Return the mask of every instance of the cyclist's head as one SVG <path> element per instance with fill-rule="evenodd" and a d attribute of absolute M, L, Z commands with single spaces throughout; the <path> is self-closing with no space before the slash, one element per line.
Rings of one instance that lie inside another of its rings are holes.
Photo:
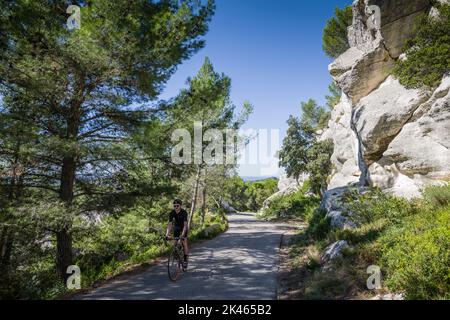
<path fill-rule="evenodd" d="M 179 199 L 175 199 L 173 203 L 175 209 L 176 208 L 180 208 L 182 204 L 182 201 Z"/>

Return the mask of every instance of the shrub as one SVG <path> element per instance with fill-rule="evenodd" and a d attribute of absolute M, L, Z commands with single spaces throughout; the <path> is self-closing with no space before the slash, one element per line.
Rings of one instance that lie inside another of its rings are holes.
<path fill-rule="evenodd" d="M 359 256 L 364 256 L 368 264 L 376 264 L 381 266 L 385 277 L 385 284 L 390 291 L 400 292 L 405 291 L 407 299 L 426 299 L 449 298 L 450 286 L 450 217 L 449 187 L 429 187 L 423 193 L 424 199 L 409 201 L 374 189 L 360 196 L 356 191 L 347 194 L 348 208 L 352 213 L 350 218 L 360 225 L 358 229 L 340 231 L 335 234 L 336 239 L 344 239 L 355 245 Z"/>
<path fill-rule="evenodd" d="M 326 190 L 328 182 L 327 179 L 331 175 L 332 171 L 332 166 L 331 157 L 333 153 L 334 149 L 334 144 L 332 139 L 326 139 L 328 140 L 314 142 L 310 149 L 307 151 L 307 155 L 310 160 L 306 165 L 306 169 L 309 174 L 309 177 L 312 190 L 317 194 L 321 194 Z"/>
<path fill-rule="evenodd" d="M 382 256 L 381 263 L 387 274 L 386 283 L 391 290 L 398 291 L 405 291 L 408 299 L 450 299 L 450 206 L 436 211 L 431 211 L 411 217 L 402 225 L 390 229 L 380 240 Z"/>
<path fill-rule="evenodd" d="M 249 186 L 241 177 L 237 176 L 233 176 L 226 180 L 223 192 L 225 196 L 225 200 L 229 202 L 236 210 L 243 211 L 248 210 L 246 206 L 248 201 L 247 196 L 245 192 Z"/>
<path fill-rule="evenodd" d="M 400 222 L 404 217 L 416 213 L 415 203 L 409 202 L 405 199 L 396 197 L 390 194 L 385 193 L 378 189 L 374 189 L 360 195 L 357 190 L 350 191 L 345 196 L 345 201 L 347 208 L 347 214 L 350 220 L 354 222 L 358 225 L 362 225 L 372 223 L 380 219 L 387 219 L 391 223 Z"/>
<path fill-rule="evenodd" d="M 326 215 L 326 211 L 317 208 L 311 217 L 308 222 L 309 222 L 308 228 L 306 232 L 307 236 L 315 240 L 321 240 L 325 239 L 331 230 L 330 219 Z"/>
<path fill-rule="evenodd" d="M 306 195 L 306 193 L 309 188 L 309 183 L 305 183 L 302 188 L 302 189 L 295 193 L 289 195 L 277 197 L 270 202 L 267 208 L 263 209 L 261 213 L 261 216 L 266 218 L 281 219 L 298 218 L 303 220 L 307 220 L 312 215 L 314 210 L 319 206 L 320 202 L 320 198 L 314 196 Z"/>
<path fill-rule="evenodd" d="M 406 60 L 398 60 L 393 70 L 393 74 L 397 76 L 402 84 L 409 88 L 418 88 L 423 86 L 432 87 L 436 87 L 440 82 L 445 73 L 450 70 L 450 5 L 444 4 L 438 6 L 440 14 L 440 18 L 431 18 L 426 14 L 422 14 L 416 21 L 414 29 L 414 36 L 408 40 L 405 46 Z"/>
<path fill-rule="evenodd" d="M 343 202 L 347 204 L 350 217 L 358 224 L 358 228 L 342 230 L 331 230 L 324 211 L 317 209 L 309 221 L 309 226 L 298 235 L 292 245 L 291 254 L 298 256 L 304 254 L 307 247 L 313 246 L 322 251 L 326 245 L 339 240 L 347 240 L 352 248 L 346 252 L 343 257 L 332 262 L 333 273 L 315 271 L 307 276 L 302 284 L 303 294 L 302 298 L 313 299 L 354 297 L 357 293 L 366 295 L 366 268 L 370 265 L 379 265 L 383 273 L 383 286 L 391 292 L 404 292 L 407 299 L 450 299 L 450 221 L 449 186 L 427 188 L 424 192 L 424 198 L 410 201 L 387 194 L 375 189 L 365 192 L 362 196 L 356 189 L 347 193 Z"/>
<path fill-rule="evenodd" d="M 430 205 L 433 207 L 437 208 L 441 207 L 450 206 L 450 185 L 446 186 L 432 186 L 425 189 L 423 193 L 425 201 Z"/>
<path fill-rule="evenodd" d="M 252 182 L 247 183 L 248 187 L 245 191 L 245 196 L 247 199 L 246 208 L 252 211 L 257 211 L 261 209 L 263 205 L 265 200 L 278 191 L 278 180 L 273 178 L 269 178 L 264 180 Z"/>

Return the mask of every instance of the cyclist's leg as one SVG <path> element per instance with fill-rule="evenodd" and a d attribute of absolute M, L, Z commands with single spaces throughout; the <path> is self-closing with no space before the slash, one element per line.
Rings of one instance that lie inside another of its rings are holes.
<path fill-rule="evenodd" d="M 175 226 L 173 229 L 173 237 L 175 238 L 179 238 L 181 235 L 182 230 L 179 228 Z M 179 240 L 174 240 L 174 243 L 176 246 L 178 242 L 179 244 Z M 184 257 L 179 257 L 182 258 Z"/>
<path fill-rule="evenodd" d="M 183 240 L 184 255 L 184 259 L 186 266 L 187 264 L 189 254 L 188 237 L 188 231 L 186 234 L 186 239 Z"/>
<path fill-rule="evenodd" d="M 184 251 L 185 255 L 187 255 L 188 257 L 189 253 L 188 239 L 186 238 L 183 242 Z"/>

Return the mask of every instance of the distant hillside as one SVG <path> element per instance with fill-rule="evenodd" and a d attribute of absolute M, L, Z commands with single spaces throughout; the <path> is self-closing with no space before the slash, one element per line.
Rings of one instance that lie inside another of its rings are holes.
<path fill-rule="evenodd" d="M 259 177 L 253 176 L 249 176 L 245 177 L 240 177 L 246 182 L 252 182 L 263 181 L 269 179 L 273 179 L 277 180 L 280 178 L 275 177 L 271 177 L 269 176 L 265 177 L 257 176 Z"/>

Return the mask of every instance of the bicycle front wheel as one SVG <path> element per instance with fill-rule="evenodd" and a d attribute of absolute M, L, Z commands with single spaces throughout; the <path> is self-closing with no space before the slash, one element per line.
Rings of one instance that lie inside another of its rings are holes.
<path fill-rule="evenodd" d="M 168 274 L 171 281 L 177 281 L 179 278 L 182 272 L 182 262 L 179 256 L 176 252 L 172 252 L 169 257 L 168 260 Z"/>

